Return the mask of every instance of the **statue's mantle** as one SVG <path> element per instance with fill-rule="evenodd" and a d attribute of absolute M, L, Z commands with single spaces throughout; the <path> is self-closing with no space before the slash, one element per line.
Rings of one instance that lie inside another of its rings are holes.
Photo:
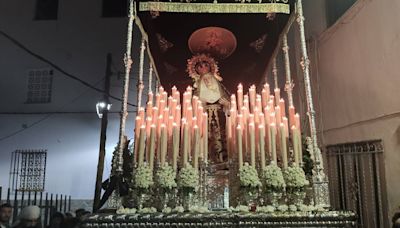
<path fill-rule="evenodd" d="M 82 227 L 89 227 L 110 228 L 117 227 L 121 228 L 136 227 L 268 227 L 272 226 L 275 227 L 354 227 L 357 219 L 354 213 L 341 211 L 328 211 L 324 212 L 302 212 L 280 213 L 269 214 L 257 213 L 244 213 L 222 212 L 213 212 L 201 214 L 191 213 L 180 213 L 164 214 L 160 213 L 148 214 L 96 214 L 86 218 L 83 222 Z"/>

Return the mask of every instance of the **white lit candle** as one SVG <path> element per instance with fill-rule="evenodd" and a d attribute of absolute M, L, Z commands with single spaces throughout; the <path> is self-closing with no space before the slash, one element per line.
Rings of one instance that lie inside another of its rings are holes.
<path fill-rule="evenodd" d="M 154 162 L 155 150 L 156 144 L 155 146 L 156 132 L 156 127 L 153 123 L 151 126 L 150 140 L 149 151 L 148 150 L 149 156 L 149 166 L 152 171 L 154 168 Z"/>
<path fill-rule="evenodd" d="M 261 167 L 263 170 L 266 166 L 265 153 L 265 129 L 263 125 L 259 125 L 259 150 L 261 157 L 260 155 L 261 163 Z"/>
<path fill-rule="evenodd" d="M 134 150 L 134 158 L 136 164 L 138 161 L 138 157 L 139 143 L 140 127 L 142 125 L 142 121 L 140 117 L 138 115 L 135 119 L 135 130 L 134 135 L 135 133 Z"/>
<path fill-rule="evenodd" d="M 152 117 L 152 110 L 153 108 L 152 103 L 150 100 L 148 103 L 147 101 L 146 110 L 146 117 Z"/>
<path fill-rule="evenodd" d="M 177 162 L 179 151 L 180 138 L 179 131 L 178 127 L 176 123 L 173 123 L 173 163 L 173 168 L 176 172 L 177 170 Z"/>
<path fill-rule="evenodd" d="M 254 108 L 256 105 L 256 89 L 255 85 L 252 85 L 249 89 L 249 95 L 250 105 L 250 109 L 252 113 L 254 112 Z"/>
<path fill-rule="evenodd" d="M 299 158 L 298 143 L 297 130 L 295 126 L 293 126 L 291 127 L 292 139 L 293 147 L 294 157 L 295 163 L 298 165 L 300 165 Z"/>
<path fill-rule="evenodd" d="M 286 111 L 284 110 L 286 110 L 285 106 L 285 102 L 284 99 L 281 98 L 279 102 L 279 105 L 281 113 L 282 118 L 286 116 Z"/>
<path fill-rule="evenodd" d="M 251 160 L 251 164 L 255 169 L 255 129 L 254 122 L 251 122 L 249 125 L 250 144 L 250 152 Z"/>
<path fill-rule="evenodd" d="M 237 92 L 238 104 L 238 110 L 241 111 L 241 109 L 243 106 L 243 87 L 241 83 L 240 85 L 239 83 Z"/>
<path fill-rule="evenodd" d="M 289 111 L 288 109 L 289 115 L 289 125 L 291 128 L 294 124 L 295 126 L 295 107 L 293 106 L 289 106 Z"/>
<path fill-rule="evenodd" d="M 238 125 L 236 129 L 237 133 L 236 132 L 237 140 L 237 145 L 236 143 L 237 147 L 238 157 L 239 168 L 241 168 L 243 165 L 243 154 L 242 137 L 242 130 L 241 125 Z"/>
<path fill-rule="evenodd" d="M 148 94 L 148 102 L 151 102 L 152 104 L 153 100 L 153 93 L 150 91 Z"/>
<path fill-rule="evenodd" d="M 160 102 L 161 98 L 159 93 L 157 93 L 156 95 L 156 99 L 155 108 L 156 106 L 159 110 L 160 108 Z"/>
<path fill-rule="evenodd" d="M 193 146 L 194 150 L 193 167 L 196 169 L 194 170 L 198 170 L 198 160 L 199 156 L 200 142 L 200 134 L 199 129 L 197 125 L 196 125 L 192 128 L 194 128 L 194 144 Z"/>
<path fill-rule="evenodd" d="M 203 113 L 203 143 L 204 141 L 203 149 L 204 155 L 203 153 L 204 161 L 207 165 L 208 161 L 208 117 L 207 113 Z"/>
<path fill-rule="evenodd" d="M 274 90 L 275 98 L 275 102 L 278 106 L 280 99 L 280 89 L 279 88 L 275 88 Z"/>
<path fill-rule="evenodd" d="M 298 113 L 296 113 L 294 117 L 295 121 L 295 125 L 298 130 L 301 130 L 300 121 L 300 117 Z"/>
<path fill-rule="evenodd" d="M 153 124 L 157 124 L 158 116 L 158 108 L 156 107 L 151 108 L 153 109 L 152 112 L 152 118 Z"/>
<path fill-rule="evenodd" d="M 276 127 L 275 123 L 271 123 L 270 126 L 271 145 L 272 158 L 272 162 L 274 162 L 274 164 L 277 164 L 277 160 L 276 145 Z"/>
<path fill-rule="evenodd" d="M 161 166 L 164 166 L 166 160 L 167 148 L 167 128 L 165 124 L 162 124 L 161 127 Z"/>
<path fill-rule="evenodd" d="M 139 147 L 138 151 L 139 155 L 138 162 L 138 166 L 142 166 L 144 161 L 145 143 L 146 134 L 146 130 L 144 125 L 143 124 L 140 128 L 139 141 Z"/>
<path fill-rule="evenodd" d="M 190 141 L 189 134 L 189 127 L 187 123 L 185 122 L 183 122 L 182 126 L 184 130 L 183 131 L 183 163 L 183 167 L 186 167 L 188 162 L 189 148 L 189 139 Z"/>
<path fill-rule="evenodd" d="M 283 123 L 281 123 L 280 126 L 280 136 L 281 142 L 280 147 L 281 145 L 281 151 L 283 166 L 284 169 L 287 169 L 288 167 L 287 147 L 287 140 L 285 131 L 285 127 Z"/>

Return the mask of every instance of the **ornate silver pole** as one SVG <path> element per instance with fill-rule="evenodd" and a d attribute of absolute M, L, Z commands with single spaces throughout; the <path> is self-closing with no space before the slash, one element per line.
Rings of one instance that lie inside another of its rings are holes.
<path fill-rule="evenodd" d="M 293 101 L 293 96 L 292 92 L 294 85 L 294 84 L 291 78 L 290 60 L 289 57 L 289 48 L 287 38 L 287 34 L 284 34 L 283 39 L 283 45 L 282 49 L 284 54 L 285 67 L 286 77 L 285 91 L 287 92 L 288 98 L 288 103 L 289 107 L 292 106 L 294 106 Z"/>
<path fill-rule="evenodd" d="M 323 161 L 321 152 L 318 146 L 317 136 L 316 129 L 315 112 L 313 104 L 310 78 L 309 69 L 310 61 L 307 54 L 305 34 L 304 23 L 303 9 L 302 4 L 302 0 L 297 0 L 297 21 L 299 25 L 301 46 L 302 58 L 301 64 L 303 71 L 307 105 L 310 128 L 311 140 L 315 166 L 313 170 L 313 181 L 314 199 L 317 206 L 330 207 L 329 197 L 329 193 L 328 180 L 324 172 Z"/>
<path fill-rule="evenodd" d="M 278 69 L 277 71 L 276 57 L 273 58 L 273 63 L 272 70 L 274 81 L 274 89 L 279 88 L 278 83 L 278 74 L 277 76 Z"/>
<path fill-rule="evenodd" d="M 155 88 L 155 92 L 158 93 L 159 91 L 160 82 L 159 81 L 157 77 L 156 79 Z"/>
<path fill-rule="evenodd" d="M 127 36 L 126 51 L 124 59 L 125 67 L 125 74 L 124 81 L 122 98 L 123 100 L 121 108 L 121 113 L 119 135 L 118 154 L 114 163 L 116 174 L 121 174 L 123 170 L 122 165 L 123 167 L 123 157 L 124 141 L 126 121 L 127 115 L 128 115 L 127 110 L 128 93 L 129 85 L 129 78 L 130 74 L 131 66 L 133 62 L 131 58 L 132 37 L 133 29 L 133 22 L 135 17 L 134 12 L 134 4 L 133 0 L 130 0 L 129 5 L 129 18 Z"/>
<path fill-rule="evenodd" d="M 123 151 L 126 139 L 125 133 L 126 119 L 128 114 L 127 109 L 128 96 L 129 82 L 130 71 L 132 63 L 131 54 L 132 40 L 133 26 L 133 22 L 135 18 L 134 11 L 134 0 L 129 0 L 129 16 L 126 47 L 126 52 L 124 58 L 125 67 L 124 86 L 123 84 L 122 102 L 120 115 L 121 115 L 120 119 L 119 138 L 118 149 L 114 152 L 112 162 L 112 167 L 111 176 L 122 176 L 123 170 Z M 111 196 L 108 202 L 108 206 L 112 208 L 118 208 L 121 204 L 121 199 L 119 195 L 118 182 L 116 187 Z"/>
<path fill-rule="evenodd" d="M 148 85 L 149 83 L 148 88 L 148 92 L 152 92 L 152 82 L 153 68 L 151 63 L 150 62 L 149 69 L 149 78 Z"/>
<path fill-rule="evenodd" d="M 139 75 L 137 87 L 138 89 L 137 103 L 138 111 L 141 107 L 142 99 L 142 94 L 144 87 L 143 79 L 144 63 L 144 53 L 146 48 L 145 43 L 145 39 L 142 38 L 140 53 L 140 60 L 139 65 L 140 63 L 139 70 Z"/>

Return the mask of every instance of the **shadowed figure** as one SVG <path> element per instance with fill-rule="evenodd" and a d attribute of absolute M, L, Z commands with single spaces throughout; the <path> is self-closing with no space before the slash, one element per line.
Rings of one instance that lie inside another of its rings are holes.
<path fill-rule="evenodd" d="M 133 163 L 133 156 L 130 152 L 129 148 L 129 144 L 130 140 L 127 140 L 125 135 L 123 154 L 123 171 L 121 176 L 121 174 L 113 175 L 102 183 L 102 187 L 105 191 L 101 199 L 98 207 L 96 211 L 102 207 L 107 201 L 108 199 L 111 195 L 114 190 L 118 187 L 119 192 L 120 196 L 124 196 L 128 194 L 129 190 L 129 186 L 128 181 L 132 179 Z M 117 147 L 116 150 L 118 149 Z"/>

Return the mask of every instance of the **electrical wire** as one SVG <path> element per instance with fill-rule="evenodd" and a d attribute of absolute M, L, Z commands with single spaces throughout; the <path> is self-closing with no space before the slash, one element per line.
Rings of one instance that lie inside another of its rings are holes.
<path fill-rule="evenodd" d="M 107 92 L 101 89 L 100 89 L 93 85 L 67 72 L 49 60 L 35 53 L 29 49 L 17 40 L 6 33 L 4 31 L 0 30 L 0 34 L 2 35 L 17 46 L 19 47 L 34 57 L 48 64 L 61 73 L 70 78 L 84 85 L 89 88 L 94 90 L 100 93 L 105 94 L 111 98 L 122 102 L 122 99 L 107 93 Z M 136 107 L 136 105 L 128 102 L 127 104 L 131 106 Z"/>
<path fill-rule="evenodd" d="M 67 107 L 72 104 L 78 100 L 90 90 L 88 89 L 87 89 L 71 100 L 67 102 L 63 105 L 60 105 L 60 107 L 59 112 L 52 112 L 48 114 L 47 114 L 42 118 L 25 127 L 7 135 L 0 138 L 0 142 L 7 139 L 19 134 L 19 133 L 23 132 L 40 123 L 46 120 L 55 114 L 57 114 Z M 104 77 L 98 81 L 93 85 L 96 86 L 105 80 L 105 77 Z"/>

